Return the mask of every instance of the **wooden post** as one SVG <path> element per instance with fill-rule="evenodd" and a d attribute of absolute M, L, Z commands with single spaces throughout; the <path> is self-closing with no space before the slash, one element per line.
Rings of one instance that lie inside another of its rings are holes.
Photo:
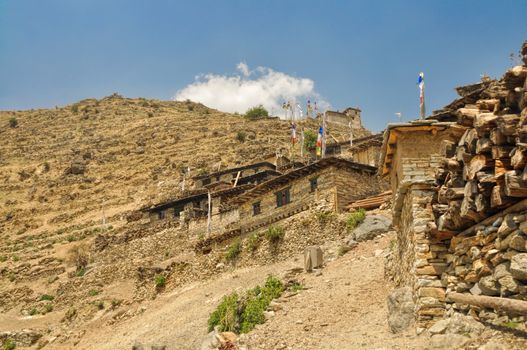
<path fill-rule="evenodd" d="M 237 183 L 241 174 L 241 171 L 238 171 L 235 181 L 233 185 L 233 188 L 237 186 Z"/>
<path fill-rule="evenodd" d="M 457 303 L 458 303 L 494 309 L 498 311 L 503 311 L 509 314 L 518 315 L 527 315 L 527 301 L 517 300 L 508 298 L 484 296 L 480 295 L 476 295 L 464 294 L 453 292 L 447 293 L 447 298 Z"/>
<path fill-rule="evenodd" d="M 211 209 L 212 205 L 211 200 L 211 193 L 209 189 L 208 194 L 208 210 L 207 227 L 207 237 L 209 237 L 211 232 Z"/>

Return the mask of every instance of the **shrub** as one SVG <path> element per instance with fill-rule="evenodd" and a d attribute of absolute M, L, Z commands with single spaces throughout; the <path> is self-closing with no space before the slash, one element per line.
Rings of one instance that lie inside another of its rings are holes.
<path fill-rule="evenodd" d="M 4 262 L 7 261 L 8 257 L 6 255 L 2 255 L 1 257 L 0 255 L 0 262 Z"/>
<path fill-rule="evenodd" d="M 269 114 L 267 110 L 261 105 L 259 105 L 249 109 L 245 114 L 245 116 L 246 118 L 251 120 L 256 119 L 261 117 L 265 117 L 269 116 Z"/>
<path fill-rule="evenodd" d="M 4 342 L 3 347 L 4 350 L 14 350 L 16 348 L 16 344 L 13 340 L 9 339 Z"/>
<path fill-rule="evenodd" d="M 366 211 L 362 208 L 360 208 L 355 212 L 351 213 L 347 220 L 346 225 L 348 232 L 352 230 L 365 219 L 366 215 Z"/>
<path fill-rule="evenodd" d="M 51 304 L 46 304 L 45 307 L 45 313 L 48 313 L 53 311 L 53 305 Z"/>
<path fill-rule="evenodd" d="M 88 250 L 88 247 L 83 245 L 78 245 L 80 246 L 73 247 L 70 251 L 69 259 L 76 267 L 77 275 L 81 275 L 80 276 L 84 275 L 87 266 L 89 262 L 89 255 L 86 251 Z"/>
<path fill-rule="evenodd" d="M 272 300 L 280 296 L 284 289 L 282 282 L 271 274 L 267 278 L 263 287 L 258 286 L 247 291 L 246 295 L 241 299 L 236 292 L 224 297 L 216 309 L 210 316 L 208 322 L 208 328 L 211 332 L 214 328 L 219 325 L 219 332 L 232 331 L 238 333 L 246 333 L 253 329 L 257 324 L 261 324 L 265 322 L 264 312 Z"/>
<path fill-rule="evenodd" d="M 121 305 L 122 301 L 123 300 L 117 299 L 112 299 L 111 301 L 111 305 L 112 309 L 114 309 Z"/>
<path fill-rule="evenodd" d="M 9 120 L 9 126 L 12 128 L 16 128 L 18 125 L 18 121 L 15 117 L 11 117 Z"/>
<path fill-rule="evenodd" d="M 46 294 L 43 294 L 40 299 L 42 301 L 46 300 L 47 301 L 52 301 L 54 300 L 54 296 Z"/>
<path fill-rule="evenodd" d="M 237 331 L 237 325 L 239 324 L 238 307 L 239 298 L 237 293 L 233 293 L 224 297 L 214 312 L 210 316 L 208 322 L 208 328 L 209 332 L 213 330 L 217 326 L 219 326 L 219 331 L 223 332 L 226 331 Z"/>
<path fill-rule="evenodd" d="M 160 274 L 159 274 L 155 276 L 155 283 L 156 289 L 161 289 L 165 287 L 166 283 L 166 278 L 164 275 Z"/>
<path fill-rule="evenodd" d="M 247 244 L 247 248 L 249 252 L 254 252 L 258 247 L 260 243 L 260 237 L 258 233 L 253 233 L 248 239 Z"/>
<path fill-rule="evenodd" d="M 236 136 L 236 140 L 242 143 L 245 142 L 246 138 L 247 138 L 247 134 L 243 131 L 238 131 Z"/>
<path fill-rule="evenodd" d="M 333 212 L 329 212 L 317 212 L 317 216 L 318 220 L 321 225 L 325 225 L 328 221 L 330 221 L 333 216 L 334 216 Z"/>
<path fill-rule="evenodd" d="M 307 151 L 315 147 L 318 135 L 313 131 L 308 129 L 304 131 L 304 149 Z"/>
<path fill-rule="evenodd" d="M 95 296 L 99 294 L 99 291 L 95 289 L 91 289 L 90 291 L 89 289 L 89 295 L 91 296 Z"/>
<path fill-rule="evenodd" d="M 73 106 L 72 104 L 71 111 L 76 114 L 76 112 L 77 114 L 79 110 L 79 106 L 78 104 L 74 104 Z"/>
<path fill-rule="evenodd" d="M 277 226 L 271 225 L 268 229 L 265 234 L 266 239 L 271 243 L 275 244 L 279 242 L 283 238 L 285 233 L 283 228 L 281 226 Z"/>
<path fill-rule="evenodd" d="M 293 282 L 289 287 L 290 290 L 294 292 L 296 292 L 304 289 L 304 287 L 301 283 L 297 282 Z"/>
<path fill-rule="evenodd" d="M 38 314 L 38 310 L 36 308 L 32 308 L 29 313 L 29 315 L 33 316 L 34 315 Z"/>
<path fill-rule="evenodd" d="M 339 255 L 337 256 L 342 256 L 344 255 L 352 249 L 350 246 L 349 246 L 341 245 L 343 246 L 339 246 L 337 254 Z"/>
<path fill-rule="evenodd" d="M 64 317 L 67 320 L 72 320 L 77 314 L 77 312 L 75 308 L 72 307 L 68 309 Z"/>
<path fill-rule="evenodd" d="M 238 257 L 242 250 L 242 246 L 241 241 L 240 239 L 236 239 L 229 247 L 228 249 L 225 257 L 227 261 L 231 262 L 235 261 L 237 257 Z"/>

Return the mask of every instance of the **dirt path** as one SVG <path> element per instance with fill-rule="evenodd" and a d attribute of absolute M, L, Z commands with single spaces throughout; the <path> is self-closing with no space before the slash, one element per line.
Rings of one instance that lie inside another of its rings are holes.
<path fill-rule="evenodd" d="M 383 281 L 383 266 L 380 251 L 386 247 L 389 238 L 385 237 L 379 240 L 363 243 L 353 251 L 327 264 L 320 274 L 304 274 L 299 275 L 306 289 L 295 295 L 279 302 L 283 309 L 276 312 L 274 317 L 240 339 L 251 349 L 414 349 L 423 348 L 421 341 L 412 334 L 394 335 L 389 331 L 386 321 L 387 314 L 386 297 L 392 286 Z M 223 295 L 232 291 L 247 289 L 263 282 L 268 273 L 280 274 L 292 268 L 302 266 L 301 255 L 294 259 L 272 265 L 242 269 L 222 274 L 216 279 L 201 283 L 196 283 L 174 291 L 145 304 L 146 309 L 142 314 L 116 325 L 106 327 L 104 318 L 92 324 L 75 348 L 80 349 L 131 349 L 136 340 L 148 346 L 155 343 L 166 344 L 168 349 L 197 349 L 206 335 L 206 323 L 209 315 Z M 58 349 L 73 348 L 72 344 L 56 345 Z"/>

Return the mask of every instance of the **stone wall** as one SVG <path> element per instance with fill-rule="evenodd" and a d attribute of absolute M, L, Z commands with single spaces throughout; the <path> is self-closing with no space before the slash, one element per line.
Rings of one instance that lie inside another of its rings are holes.
<path fill-rule="evenodd" d="M 523 300 L 527 300 L 527 209 L 519 211 L 499 214 L 492 218 L 490 223 L 477 225 L 468 235 L 454 236 L 450 241 L 447 258 L 449 263 L 448 268 L 443 276 L 443 280 L 447 287 L 447 291 L 477 295 L 497 296 Z M 504 315 L 487 310 L 448 303 L 447 307 L 449 315 L 458 310 L 467 312 L 478 317 L 492 321 L 502 318 L 500 324 L 509 321 Z M 525 322 L 525 317 L 514 319 L 519 322 Z"/>
<path fill-rule="evenodd" d="M 412 184 L 406 188 L 398 204 L 399 216 L 397 227 L 397 247 L 394 258 L 395 268 L 394 281 L 397 287 L 409 286 L 413 289 L 414 302 L 416 306 L 415 313 L 418 328 L 425 328 L 430 326 L 434 321 L 443 317 L 445 308 L 444 302 L 445 298 L 445 289 L 440 277 L 446 268 L 446 245 L 432 237 L 428 229 L 428 223 L 434 220 L 431 204 L 435 191 L 432 186 L 425 184 Z"/>

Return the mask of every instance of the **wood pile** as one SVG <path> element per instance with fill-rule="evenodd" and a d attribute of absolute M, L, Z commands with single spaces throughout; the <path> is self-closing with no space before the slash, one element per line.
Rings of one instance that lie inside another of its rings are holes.
<path fill-rule="evenodd" d="M 392 191 L 387 191 L 378 195 L 369 197 L 352 202 L 348 207 L 349 210 L 353 210 L 361 208 L 368 210 L 379 208 L 383 204 L 389 201 L 392 195 Z"/>
<path fill-rule="evenodd" d="M 444 159 L 436 174 L 438 189 L 437 201 L 433 206 L 438 231 L 458 231 L 473 225 L 527 196 L 527 65 L 513 67 L 499 80 L 485 80 L 484 82 L 457 89 L 461 97 L 439 113 L 443 116 L 447 114 L 451 118 L 456 118 L 458 126 L 466 129 L 458 143 L 446 140 L 442 142 L 440 151 Z"/>

